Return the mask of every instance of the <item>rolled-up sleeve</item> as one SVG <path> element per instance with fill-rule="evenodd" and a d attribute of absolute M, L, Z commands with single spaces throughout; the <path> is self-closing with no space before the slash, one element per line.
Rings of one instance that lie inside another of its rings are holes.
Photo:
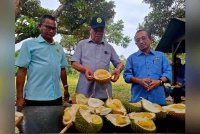
<path fill-rule="evenodd" d="M 76 49 L 75 49 L 74 53 L 71 58 L 70 61 L 76 61 L 80 63 L 81 61 L 81 56 L 82 52 L 81 49 L 81 45 L 80 41 L 77 45 Z"/>
<path fill-rule="evenodd" d="M 20 48 L 20 53 L 17 59 L 16 58 L 15 66 L 19 67 L 23 67 L 28 68 L 29 64 L 31 60 L 31 53 L 28 47 L 29 45 L 27 41 L 23 43 L 21 49 Z"/>
<path fill-rule="evenodd" d="M 133 75 L 133 70 L 131 65 L 131 63 L 132 65 L 131 60 L 132 62 L 131 57 L 129 57 L 126 62 L 126 64 L 124 70 L 123 77 L 126 83 L 131 83 L 130 80 L 133 76 L 134 74 Z"/>
<path fill-rule="evenodd" d="M 61 68 L 66 68 L 68 65 L 66 60 L 65 53 L 63 49 L 64 48 L 61 48 L 62 52 L 61 66 Z"/>
<path fill-rule="evenodd" d="M 167 77 L 170 83 L 172 83 L 172 68 L 168 60 L 164 54 L 163 52 L 162 58 L 163 60 L 163 64 L 162 62 L 163 65 L 163 67 L 162 72 L 163 70 L 162 76 Z"/>

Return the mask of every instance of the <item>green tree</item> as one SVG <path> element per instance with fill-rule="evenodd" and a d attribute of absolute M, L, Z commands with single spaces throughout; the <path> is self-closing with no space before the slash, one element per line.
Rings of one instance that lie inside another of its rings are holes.
<path fill-rule="evenodd" d="M 139 24 L 139 28 L 143 28 L 142 27 L 149 30 L 152 34 L 154 36 L 161 37 L 165 31 L 169 22 L 171 18 L 185 18 L 185 0 L 143 0 L 143 2 L 149 4 L 152 11 L 144 18 L 144 22 L 141 24 Z M 158 40 L 161 38 L 157 38 Z"/>
<path fill-rule="evenodd" d="M 16 42 L 17 43 L 27 38 L 31 37 L 35 37 L 39 35 L 39 33 L 37 29 L 37 24 L 38 18 L 47 13 L 51 14 L 57 18 L 58 22 L 58 33 L 62 35 L 63 38 L 66 38 L 70 40 L 68 41 L 65 39 L 62 40 L 62 45 L 67 46 L 67 50 L 71 51 L 72 50 L 74 49 L 74 46 L 78 40 L 88 37 L 88 25 L 90 21 L 92 16 L 96 15 L 100 15 L 104 17 L 105 17 L 106 22 L 107 22 L 111 21 L 114 17 L 115 13 L 114 8 L 115 6 L 113 1 L 99 0 L 59 0 L 61 5 L 54 11 L 43 8 L 40 4 L 40 0 L 20 0 L 22 1 L 17 0 L 16 3 L 16 23 L 15 21 L 16 28 L 15 32 Z M 120 42 L 118 38 L 113 38 L 112 42 L 122 46 L 126 47 L 130 40 L 128 37 L 123 35 L 122 32 L 123 28 L 123 23 L 119 24 L 122 25 L 121 29 L 119 31 L 121 38 Z M 115 34 L 114 34 L 114 36 L 120 36 Z"/>

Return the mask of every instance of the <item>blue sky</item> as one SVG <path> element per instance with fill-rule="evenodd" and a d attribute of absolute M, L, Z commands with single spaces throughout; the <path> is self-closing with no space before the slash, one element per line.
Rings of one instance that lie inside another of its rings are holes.
<path fill-rule="evenodd" d="M 114 20 L 115 22 L 118 20 L 122 19 L 124 23 L 124 27 L 123 34 L 130 37 L 133 40 L 133 37 L 137 29 L 138 25 L 138 24 L 143 22 L 145 16 L 150 12 L 149 5 L 142 3 L 142 0 L 114 0 L 116 6 L 115 9 L 116 14 L 115 15 Z M 126 59 L 129 55 L 130 55 L 138 50 L 137 46 L 135 45 L 134 41 L 132 41 L 126 49 L 123 48 L 115 45 L 116 44 L 112 44 L 116 51 L 118 55 L 124 55 Z M 39 0 L 41 1 L 41 5 L 42 7 L 56 10 L 59 5 L 60 4 L 58 0 Z M 60 37 L 58 34 L 54 39 L 59 42 L 60 42 Z M 16 44 L 16 49 L 20 49 L 18 48 L 22 45 L 21 44 L 20 42 L 17 46 Z"/>

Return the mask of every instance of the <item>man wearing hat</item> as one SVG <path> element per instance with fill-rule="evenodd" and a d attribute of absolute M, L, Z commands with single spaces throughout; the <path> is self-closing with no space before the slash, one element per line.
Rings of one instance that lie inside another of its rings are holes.
<path fill-rule="evenodd" d="M 119 57 L 112 46 L 105 41 L 103 39 L 105 31 L 105 23 L 104 18 L 103 18 L 99 16 L 94 16 L 91 21 L 89 31 L 91 36 L 87 39 L 82 40 L 78 43 L 74 53 L 70 60 L 72 64 L 73 68 L 80 72 L 79 78 L 76 89 L 76 93 L 81 93 L 87 96 L 91 96 L 95 98 L 100 98 L 98 99 L 106 100 L 107 99 L 106 90 L 108 91 L 110 98 L 112 95 L 112 86 L 110 82 L 106 84 L 102 85 L 99 84 L 94 81 L 94 78 L 93 73 L 98 69 L 104 69 L 109 71 L 110 61 L 114 65 L 115 69 L 112 73 L 112 77 L 111 81 L 115 83 L 118 79 L 120 74 L 123 69 L 124 66 L 120 60 Z"/>

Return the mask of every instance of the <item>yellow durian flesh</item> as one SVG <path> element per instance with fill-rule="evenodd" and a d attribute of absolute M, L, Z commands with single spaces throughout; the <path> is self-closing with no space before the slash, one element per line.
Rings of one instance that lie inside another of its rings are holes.
<path fill-rule="evenodd" d="M 106 106 L 112 109 L 112 113 L 121 114 L 125 115 L 127 112 L 120 100 L 116 99 L 113 99 L 109 98 L 108 100 L 107 98 L 106 105 Z"/>
<path fill-rule="evenodd" d="M 93 113 L 92 118 L 92 123 L 97 124 L 101 124 L 102 122 L 102 118 L 99 117 L 101 116 L 95 115 Z"/>
<path fill-rule="evenodd" d="M 131 119 L 155 119 L 156 116 L 155 113 L 147 112 L 131 112 L 133 113 L 129 113 L 128 115 L 130 118 Z"/>
<path fill-rule="evenodd" d="M 130 120 L 128 116 L 120 115 L 122 114 L 109 114 L 105 116 L 107 119 L 108 120 L 114 125 L 120 127 L 124 127 L 130 124 Z"/>
<path fill-rule="evenodd" d="M 138 125 L 145 129 L 149 129 L 147 130 L 151 129 L 154 129 L 155 126 L 153 121 L 151 120 L 140 120 L 136 123 L 138 123 Z"/>
<path fill-rule="evenodd" d="M 116 119 L 116 123 L 121 125 L 126 124 L 126 120 L 125 117 L 119 116 L 117 116 Z"/>
<path fill-rule="evenodd" d="M 101 80 L 106 79 L 111 77 L 110 73 L 106 70 L 102 69 L 99 69 L 95 71 L 94 75 L 95 79 Z"/>

